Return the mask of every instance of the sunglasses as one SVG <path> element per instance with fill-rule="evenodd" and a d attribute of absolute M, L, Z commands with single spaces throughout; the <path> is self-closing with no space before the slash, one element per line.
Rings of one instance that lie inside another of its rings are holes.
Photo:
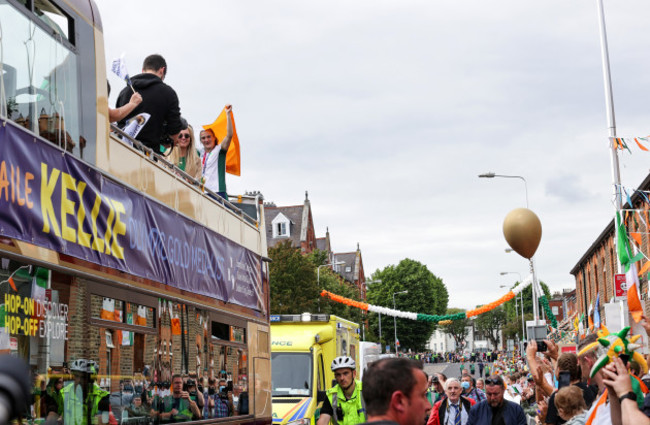
<path fill-rule="evenodd" d="M 191 135 L 187 134 L 180 133 L 178 136 L 178 138 L 185 138 L 189 139 L 191 137 L 189 136 Z"/>
<path fill-rule="evenodd" d="M 485 384 L 488 385 L 496 385 L 503 386 L 503 382 L 500 379 L 496 378 L 486 378 L 485 380 Z"/>

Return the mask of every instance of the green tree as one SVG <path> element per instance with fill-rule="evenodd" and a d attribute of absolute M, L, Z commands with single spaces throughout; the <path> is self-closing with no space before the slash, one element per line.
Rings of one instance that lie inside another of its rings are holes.
<path fill-rule="evenodd" d="M 408 291 L 408 293 L 395 295 L 396 310 L 427 314 L 443 315 L 447 309 L 448 295 L 446 287 L 440 278 L 436 277 L 426 266 L 417 261 L 409 259 L 404 259 L 397 266 L 391 265 L 373 273 L 371 280 L 376 282 L 370 284 L 367 294 L 368 303 L 393 308 L 393 293 Z M 426 344 L 435 328 L 435 323 L 397 318 L 397 333 L 402 349 L 424 350 Z M 382 346 L 387 343 L 394 347 L 394 322 L 392 317 L 381 315 Z M 371 336 L 374 340 L 378 340 L 378 315 L 372 313 L 368 315 Z"/>
<path fill-rule="evenodd" d="M 485 313 L 476 316 L 475 322 L 476 329 L 478 333 L 491 342 L 493 347 L 498 348 L 499 346 L 499 331 L 503 328 L 506 323 L 506 314 L 503 306 L 498 307 Z"/>
<path fill-rule="evenodd" d="M 319 297 L 319 291 L 316 280 L 316 275 L 313 263 L 306 257 L 301 254 L 299 250 L 291 246 L 291 243 L 287 241 L 269 249 L 268 255 L 272 260 L 269 267 L 270 271 L 271 312 L 275 314 L 292 314 L 317 311 L 317 301 Z"/>
<path fill-rule="evenodd" d="M 318 267 L 327 265 L 329 261 L 328 256 L 326 251 L 316 249 L 305 257 L 312 263 L 318 279 L 319 294 L 324 289 L 335 294 L 358 301 L 360 301 L 360 292 L 357 287 L 344 279 L 337 273 L 328 267 Z M 319 296 L 317 303 L 317 312 L 332 314 L 362 325 L 363 313 L 360 309 L 336 302 L 330 299 Z"/>
<path fill-rule="evenodd" d="M 360 301 L 360 294 L 358 289 L 352 284 L 346 281 L 338 274 L 326 267 L 320 268 L 320 290 L 324 289 L 338 295 L 358 301 Z M 324 297 L 320 297 L 320 312 L 332 314 L 357 323 L 361 326 L 363 317 L 360 309 L 336 302 Z"/>
<path fill-rule="evenodd" d="M 440 329 L 443 332 L 451 336 L 454 340 L 457 347 L 461 347 L 467 336 L 468 335 L 468 331 L 467 327 L 471 325 L 470 320 L 466 318 L 458 320 L 454 320 L 451 324 L 441 326 Z M 456 308 L 449 308 L 446 312 L 447 315 L 456 314 L 461 312 L 465 312 L 467 310 Z"/>

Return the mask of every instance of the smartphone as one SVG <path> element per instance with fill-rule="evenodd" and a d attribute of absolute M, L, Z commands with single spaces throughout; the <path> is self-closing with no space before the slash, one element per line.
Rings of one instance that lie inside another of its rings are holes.
<path fill-rule="evenodd" d="M 559 389 L 563 388 L 567 386 L 570 386 L 570 372 L 566 371 L 559 372 L 558 389 Z"/>
<path fill-rule="evenodd" d="M 541 352 L 546 352 L 548 348 L 546 343 L 542 340 L 538 340 L 536 341 L 537 347 L 537 352 L 543 353 Z"/>

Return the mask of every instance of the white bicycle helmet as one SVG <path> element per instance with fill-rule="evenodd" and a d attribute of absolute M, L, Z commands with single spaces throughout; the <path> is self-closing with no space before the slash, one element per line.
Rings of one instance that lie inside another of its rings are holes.
<path fill-rule="evenodd" d="M 332 372 L 343 368 L 356 369 L 356 365 L 355 361 L 351 358 L 346 356 L 339 356 L 332 361 L 331 368 Z"/>
<path fill-rule="evenodd" d="M 96 374 L 98 370 L 98 364 L 93 360 L 82 359 L 78 359 L 73 361 L 70 367 L 70 370 L 80 372 L 92 374 Z"/>

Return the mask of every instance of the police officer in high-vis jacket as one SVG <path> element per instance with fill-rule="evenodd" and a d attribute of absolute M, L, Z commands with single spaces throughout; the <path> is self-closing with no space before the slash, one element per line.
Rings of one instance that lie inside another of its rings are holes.
<path fill-rule="evenodd" d="M 63 425 L 77 425 L 108 424 L 110 407 L 109 398 L 109 393 L 101 389 L 95 382 L 96 376 L 98 372 L 98 365 L 94 360 L 78 359 L 72 362 L 70 369 L 73 375 L 74 381 L 69 384 L 61 390 L 63 402 Z"/>
<path fill-rule="evenodd" d="M 327 425 L 329 421 L 334 425 L 354 425 L 362 423 L 366 421 L 365 403 L 362 397 L 362 382 L 356 379 L 356 365 L 354 359 L 344 356 L 335 358 L 332 362 L 331 368 L 334 373 L 337 385 L 327 391 L 327 397 L 323 403 L 317 425 Z"/>

